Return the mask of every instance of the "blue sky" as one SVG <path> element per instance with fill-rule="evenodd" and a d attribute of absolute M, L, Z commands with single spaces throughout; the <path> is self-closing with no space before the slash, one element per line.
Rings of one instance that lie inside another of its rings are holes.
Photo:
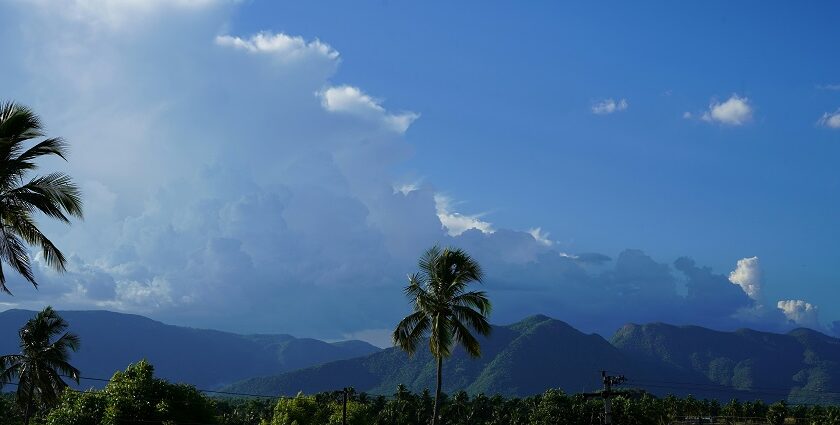
<path fill-rule="evenodd" d="M 44 275 L 45 285 L 37 294 L 21 284 L 8 307 L 34 306 L 48 302 L 68 308 L 106 308 L 137 312 L 173 322 L 243 331 L 280 331 L 329 338 L 355 336 L 378 339 L 407 308 L 399 293 L 402 277 L 425 246 L 437 242 L 470 248 L 488 267 L 488 289 L 497 303 L 495 322 L 509 321 L 541 312 L 605 334 L 624 322 L 657 320 L 728 328 L 748 326 L 777 330 L 800 324 L 831 331 L 840 309 L 832 300 L 838 295 L 838 179 L 834 165 L 840 152 L 840 59 L 836 56 L 838 6 L 830 2 L 787 3 L 745 2 L 526 2 L 296 2 L 191 0 L 138 2 L 93 1 L 10 3 L 0 6 L 7 76 L 0 84 L 4 95 L 39 109 L 51 130 L 70 139 L 75 155 L 68 165 L 90 195 L 88 219 L 70 230 L 54 227 L 76 262 L 68 276 Z M 316 319 L 294 305 L 319 302 L 329 313 Z M 588 262 L 581 253 L 600 253 L 611 260 Z M 403 186 L 415 190 L 389 193 L 386 188 Z M 610 311 L 629 304 L 622 317 Z M 352 316 L 335 329 L 336 317 Z M 250 313 L 275 308 L 285 313 Z"/>

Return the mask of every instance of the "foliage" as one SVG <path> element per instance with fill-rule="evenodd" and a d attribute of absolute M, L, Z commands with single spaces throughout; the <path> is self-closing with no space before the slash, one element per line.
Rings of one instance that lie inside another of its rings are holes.
<path fill-rule="evenodd" d="M 34 160 L 47 156 L 57 156 L 65 160 L 67 147 L 61 138 L 46 138 L 27 147 L 27 143 L 45 136 L 39 117 L 29 108 L 10 102 L 0 104 L 0 224 L 4 230 L 0 235 L 0 259 L 31 283 L 37 286 L 26 244 L 39 248 L 46 264 L 59 272 L 65 269 L 66 257 L 40 230 L 34 221 L 33 213 L 39 213 L 66 223 L 70 223 L 70 217 L 82 217 L 82 203 L 79 189 L 67 174 L 56 172 L 42 176 L 29 177 L 30 172 L 38 168 Z M 10 294 L 2 268 L 0 262 L 0 290 Z"/>
<path fill-rule="evenodd" d="M 61 402 L 42 419 L 34 418 L 38 425 L 179 424 L 212 425 L 337 425 L 342 423 L 342 392 L 338 391 L 268 400 L 217 398 L 206 397 L 191 387 L 169 383 L 152 377 L 152 367 L 145 362 L 141 362 L 120 373 L 117 386 L 110 384 L 102 391 L 64 391 Z M 734 400 L 721 407 L 713 401 L 669 396 L 664 398 L 629 392 L 612 398 L 613 422 L 625 425 L 662 425 L 674 423 L 701 423 L 736 424 L 755 423 L 778 424 L 840 425 L 840 406 L 790 405 L 780 402 L 769 405 L 762 402 L 743 402 Z M 550 389 L 541 394 L 523 398 L 488 397 L 482 394 L 471 396 L 464 392 L 442 396 L 441 421 L 449 425 L 505 425 L 514 424 L 589 425 L 599 423 L 604 407 L 602 399 L 567 394 L 560 390 Z M 373 396 L 363 393 L 348 392 L 347 412 L 348 425 L 427 425 L 434 401 L 428 391 L 413 393 L 400 386 L 392 396 Z M 20 414 L 7 415 L 5 409 L 18 409 L 9 396 L 0 397 L 0 425 L 21 425 Z"/>
<path fill-rule="evenodd" d="M 79 348 L 79 339 L 77 335 L 66 331 L 68 324 L 52 308 L 48 306 L 25 324 L 19 331 L 21 353 L 0 356 L 0 385 L 17 380 L 16 400 L 23 413 L 23 421 L 26 425 L 35 413 L 38 406 L 52 406 L 56 404 L 61 393 L 67 386 L 61 376 L 67 376 L 79 383 L 79 371 L 68 362 L 70 350 L 75 351 Z"/>
<path fill-rule="evenodd" d="M 19 408 L 14 399 L 14 395 L 10 393 L 0 393 L 0 425 L 21 425 L 22 423 L 23 412 Z"/>
<path fill-rule="evenodd" d="M 152 425 L 156 424 L 187 423 L 215 424 L 217 415 L 213 401 L 202 394 L 190 385 L 173 384 L 153 376 L 154 368 L 145 360 L 129 366 L 124 372 L 117 372 L 102 391 L 90 391 L 82 393 L 67 391 L 62 395 L 61 402 L 46 418 L 46 425 L 115 425 L 141 423 Z"/>

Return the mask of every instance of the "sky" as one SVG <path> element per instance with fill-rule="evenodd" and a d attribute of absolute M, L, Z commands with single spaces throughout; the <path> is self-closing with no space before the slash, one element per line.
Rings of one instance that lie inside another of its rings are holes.
<path fill-rule="evenodd" d="M 840 6 L 831 2 L 453 2 L 205 0 L 7 0 L 0 3 L 0 98 L 28 105 L 40 114 L 50 135 L 63 136 L 71 146 L 69 162 L 45 161 L 40 171 L 64 170 L 73 175 L 85 193 L 85 219 L 70 226 L 39 221 L 70 260 L 66 274 L 51 272 L 36 258 L 37 290 L 13 276 L 0 308 L 106 309 L 141 314 L 169 323 L 242 332 L 275 332 L 327 339 L 358 338 L 387 346 L 390 330 L 411 308 L 401 292 L 422 251 L 435 244 L 463 247 L 480 261 L 487 274 L 483 285 L 494 304 L 491 322 L 505 324 L 539 312 L 607 337 L 623 324 L 658 321 L 730 329 L 748 327 L 779 332 L 803 325 L 829 333 L 840 328 L 838 223 L 840 182 L 835 165 L 840 154 L 840 57 L 836 56 Z"/>

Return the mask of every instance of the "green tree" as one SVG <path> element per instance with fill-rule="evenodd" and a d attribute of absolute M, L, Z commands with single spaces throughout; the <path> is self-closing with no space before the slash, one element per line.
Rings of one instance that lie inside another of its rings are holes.
<path fill-rule="evenodd" d="M 149 425 L 173 423 L 194 423 L 211 424 L 216 422 L 215 411 L 211 402 L 192 386 L 184 384 L 173 384 L 161 379 L 154 377 L 154 367 L 144 360 L 131 365 L 124 371 L 115 373 L 104 389 L 106 405 L 101 425 L 122 425 L 142 423 Z"/>
<path fill-rule="evenodd" d="M 471 329 L 481 335 L 489 335 L 491 328 L 487 320 L 492 307 L 484 291 L 467 291 L 469 284 L 475 282 L 481 282 L 483 275 L 480 265 L 464 251 L 459 249 L 434 246 L 425 252 L 419 261 L 419 272 L 409 276 L 409 283 L 405 290 L 406 295 L 410 298 L 413 304 L 413 312 L 400 321 L 393 333 L 393 342 L 411 355 L 416 351 L 418 346 L 428 335 L 430 351 L 437 361 L 436 387 L 432 421 L 432 425 L 438 424 L 440 412 L 440 398 L 442 383 L 442 360 L 450 356 L 456 343 L 460 344 L 471 357 L 479 357 L 481 353 L 479 340 L 472 334 Z"/>
<path fill-rule="evenodd" d="M 768 424 L 773 425 L 783 425 L 789 413 L 787 404 L 783 401 L 779 401 L 769 406 L 767 410 L 766 417 Z"/>
<path fill-rule="evenodd" d="M 323 409 L 314 396 L 306 396 L 302 394 L 298 394 L 295 398 L 283 398 L 279 399 L 275 407 L 272 425 L 319 425 L 328 423 L 332 412 L 328 409 Z"/>
<path fill-rule="evenodd" d="M 52 409 L 47 416 L 45 422 L 46 425 L 100 425 L 107 405 L 107 399 L 103 392 L 95 391 L 90 390 L 85 392 L 67 391 L 62 394 L 59 404 Z"/>
<path fill-rule="evenodd" d="M 38 168 L 35 162 L 38 158 L 54 155 L 66 160 L 66 144 L 61 138 L 46 138 L 28 147 L 28 142 L 45 137 L 40 120 L 36 114 L 28 108 L 11 102 L 0 104 L 0 224 L 3 230 L 0 235 L 0 290 L 10 294 L 2 267 L 3 261 L 32 284 L 38 286 L 31 268 L 31 262 L 26 244 L 39 248 L 46 264 L 59 271 L 65 270 L 66 256 L 40 231 L 32 215 L 38 212 L 69 224 L 71 217 L 82 218 L 82 203 L 79 189 L 67 174 L 56 172 L 41 176 L 30 177 L 29 173 Z"/>
<path fill-rule="evenodd" d="M 17 401 L 24 413 L 24 424 L 28 424 L 36 408 L 36 403 L 51 406 L 57 403 L 61 392 L 67 385 L 62 378 L 62 374 L 79 383 L 79 371 L 68 362 L 71 350 L 76 351 L 80 345 L 78 335 L 66 331 L 68 324 L 52 308 L 48 306 L 25 324 L 19 331 L 21 353 L 0 356 L 0 386 L 18 378 L 16 397 Z"/>

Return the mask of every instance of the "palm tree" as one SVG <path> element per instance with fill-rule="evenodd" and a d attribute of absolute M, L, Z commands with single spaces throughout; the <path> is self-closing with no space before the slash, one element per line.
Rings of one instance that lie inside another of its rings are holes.
<path fill-rule="evenodd" d="M 45 137 L 39 117 L 29 108 L 10 102 L 0 104 L 0 259 L 37 287 L 37 283 L 33 274 L 27 244 L 40 249 L 46 264 L 59 271 L 64 271 L 66 260 L 62 253 L 37 227 L 32 214 L 39 212 L 69 224 L 69 217 L 82 217 L 82 203 L 79 189 L 67 174 L 56 172 L 41 176 L 28 177 L 29 173 L 37 168 L 35 161 L 41 157 L 54 155 L 66 160 L 67 145 L 61 138 L 46 138 L 26 148 L 28 141 Z M 0 290 L 10 294 L 6 284 L 6 278 L 0 261 Z"/>
<path fill-rule="evenodd" d="M 413 312 L 400 321 L 393 333 L 393 342 L 411 355 L 416 352 L 418 346 L 428 335 L 430 351 L 437 361 L 437 378 L 432 425 L 436 425 L 439 419 L 443 359 L 450 356 L 456 343 L 462 345 L 468 354 L 473 357 L 479 357 L 481 353 L 479 341 L 471 334 L 471 329 L 481 335 L 489 335 L 491 328 L 487 320 L 491 305 L 484 291 L 467 291 L 468 285 L 473 282 L 481 282 L 482 272 L 480 265 L 461 249 L 448 248 L 442 249 L 438 246 L 434 246 L 425 252 L 419 261 L 419 272 L 409 276 L 409 283 L 405 290 L 406 296 L 410 298 L 413 304 Z"/>
<path fill-rule="evenodd" d="M 21 353 L 0 356 L 0 387 L 18 377 L 16 396 L 17 401 L 24 413 L 24 424 L 28 425 L 30 419 L 34 413 L 36 401 L 46 405 L 54 405 L 63 389 L 67 387 L 61 375 L 69 377 L 79 384 L 79 371 L 68 363 L 69 351 L 77 351 L 79 346 L 79 336 L 65 331 L 69 324 L 55 312 L 52 307 L 48 306 L 28 321 L 19 331 Z"/>

